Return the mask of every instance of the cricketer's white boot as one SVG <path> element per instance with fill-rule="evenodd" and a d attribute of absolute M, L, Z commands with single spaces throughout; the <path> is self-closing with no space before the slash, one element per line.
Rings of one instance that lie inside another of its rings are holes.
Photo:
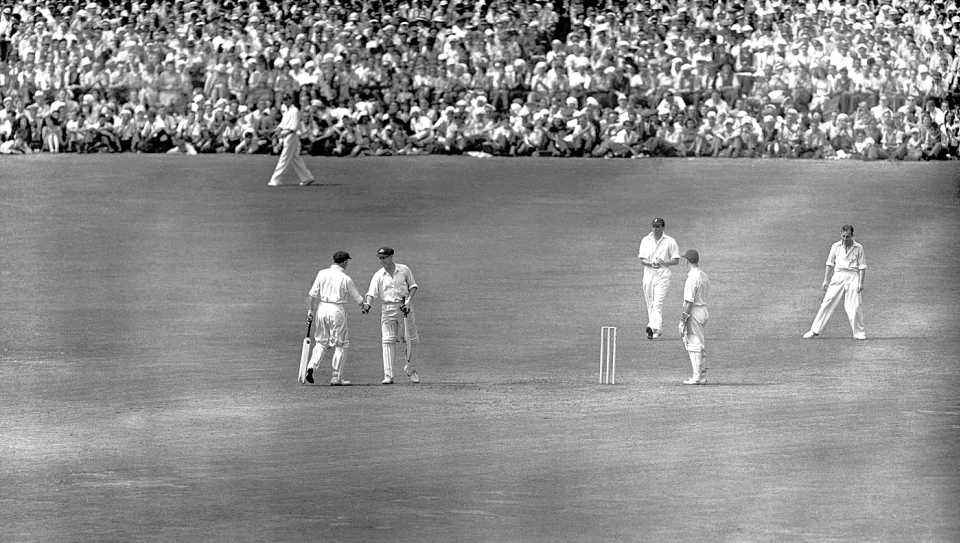
<path fill-rule="evenodd" d="M 692 377 L 682 382 L 684 384 L 695 385 L 706 384 L 706 368 L 704 364 L 703 352 L 688 351 L 688 353 L 692 367 Z"/>

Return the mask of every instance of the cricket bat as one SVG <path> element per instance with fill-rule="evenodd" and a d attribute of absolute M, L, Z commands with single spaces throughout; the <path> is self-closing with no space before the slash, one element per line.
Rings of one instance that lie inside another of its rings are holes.
<path fill-rule="evenodd" d="M 312 343 L 311 332 L 313 318 L 312 314 L 307 321 L 307 328 L 306 335 L 303 341 L 301 352 L 298 376 L 298 383 L 303 384 L 305 383 L 305 379 L 307 366 L 310 359 Z"/>

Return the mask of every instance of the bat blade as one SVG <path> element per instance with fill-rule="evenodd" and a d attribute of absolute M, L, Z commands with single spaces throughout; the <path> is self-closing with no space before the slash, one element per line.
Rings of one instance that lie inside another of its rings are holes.
<path fill-rule="evenodd" d="M 305 382 L 306 370 L 310 357 L 312 344 L 311 338 L 304 338 L 301 351 L 298 378 L 298 382 L 303 383 Z"/>
<path fill-rule="evenodd" d="M 312 340 L 310 337 L 310 332 L 312 324 L 312 319 L 307 322 L 307 333 L 303 340 L 300 358 L 300 361 L 298 375 L 298 383 L 303 384 L 305 383 L 306 371 L 311 354 Z"/>

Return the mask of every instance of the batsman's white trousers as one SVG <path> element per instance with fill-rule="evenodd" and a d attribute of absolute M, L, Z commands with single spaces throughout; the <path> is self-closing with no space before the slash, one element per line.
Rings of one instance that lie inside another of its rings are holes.
<path fill-rule="evenodd" d="M 809 330 L 819 335 L 836 308 L 843 301 L 844 309 L 849 320 L 854 337 L 865 337 L 865 330 L 861 305 L 861 294 L 858 290 L 860 285 L 859 272 L 854 270 L 840 270 L 834 272 L 816 316 Z"/>
<path fill-rule="evenodd" d="M 412 306 L 408 314 L 405 318 L 400 310 L 401 303 L 383 302 L 381 306 L 381 317 L 382 343 L 406 342 L 411 343 L 417 343 L 419 339 L 418 331 Z"/>
<path fill-rule="evenodd" d="M 268 184 L 270 186 L 275 186 L 287 184 L 299 184 L 303 182 L 314 180 L 314 177 L 305 164 L 300 155 L 300 138 L 298 134 L 291 133 L 284 138 L 282 150 L 274 172 Z"/>
<path fill-rule="evenodd" d="M 705 352 L 705 335 L 704 331 L 709 315 L 706 306 L 693 306 L 682 338 L 685 349 L 689 352 Z"/>
<path fill-rule="evenodd" d="M 318 306 L 317 313 L 315 320 L 316 326 L 314 346 L 324 345 L 330 347 L 347 347 L 349 344 L 349 332 L 347 322 L 347 316 L 344 307 L 340 304 L 324 302 L 320 302 Z"/>
<path fill-rule="evenodd" d="M 653 329 L 659 331 L 662 329 L 662 313 L 663 303 L 667 293 L 671 274 L 668 268 L 664 267 L 659 269 L 645 268 L 642 283 L 643 292 L 648 316 L 648 326 Z"/>

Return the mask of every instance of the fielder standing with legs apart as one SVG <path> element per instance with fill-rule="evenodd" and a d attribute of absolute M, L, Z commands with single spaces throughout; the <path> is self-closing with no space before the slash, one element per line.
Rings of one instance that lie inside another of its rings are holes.
<path fill-rule="evenodd" d="M 683 254 L 683 258 L 689 263 L 689 271 L 684 286 L 682 311 L 679 324 L 680 335 L 690 360 L 692 368 L 692 377 L 682 382 L 685 384 L 696 385 L 706 384 L 705 339 L 704 329 L 708 321 L 707 300 L 709 288 L 709 280 L 707 274 L 702 271 L 699 265 L 699 252 L 694 249 L 689 249 Z"/>
<path fill-rule="evenodd" d="M 647 339 L 655 339 L 661 336 L 663 302 L 666 296 L 671 275 L 669 267 L 679 263 L 679 249 L 676 241 L 671 237 L 664 234 L 665 222 L 663 218 L 655 218 L 652 223 L 652 231 L 642 239 L 638 252 L 638 256 L 644 268 L 643 273 L 642 285 L 648 316 L 648 324 L 646 328 Z"/>
<path fill-rule="evenodd" d="M 818 336 L 841 300 L 850 323 L 854 340 L 866 340 L 861 303 L 861 296 L 867 268 L 863 246 L 854 240 L 854 227 L 848 224 L 841 227 L 841 239 L 833 244 L 828 255 L 822 288 L 825 292 L 817 314 L 810 328 L 802 337 L 807 340 Z"/>
<path fill-rule="evenodd" d="M 365 314 L 371 307 L 371 301 L 375 298 L 381 300 L 381 321 L 383 364 L 384 377 L 381 384 L 394 384 L 393 364 L 400 356 L 402 343 L 406 343 L 406 353 L 404 371 L 412 383 L 419 383 L 420 379 L 415 367 L 414 348 L 419 339 L 411 302 L 418 290 L 418 286 L 409 267 L 393 261 L 394 249 L 387 247 L 382 247 L 376 252 L 382 268 L 373 275 L 361 309 Z"/>
<path fill-rule="evenodd" d="M 276 186 L 290 184 L 308 185 L 314 182 L 314 177 L 305 164 L 300 155 L 301 148 L 299 131 L 300 127 L 300 118 L 299 109 L 294 103 L 294 96 L 287 94 L 283 97 L 284 110 L 281 121 L 276 130 L 282 143 L 282 150 L 274 172 L 267 186 Z"/>
<path fill-rule="evenodd" d="M 350 298 L 363 308 L 363 299 L 353 281 L 345 272 L 351 256 L 345 251 L 337 251 L 333 256 L 333 264 L 328 268 L 319 271 L 308 294 L 308 320 L 313 318 L 316 328 L 313 352 L 304 374 L 300 377 L 299 382 L 314 383 L 313 373 L 328 350 L 333 349 L 331 385 L 351 385 L 350 381 L 342 379 L 349 340 L 347 317 L 344 305 Z"/>

